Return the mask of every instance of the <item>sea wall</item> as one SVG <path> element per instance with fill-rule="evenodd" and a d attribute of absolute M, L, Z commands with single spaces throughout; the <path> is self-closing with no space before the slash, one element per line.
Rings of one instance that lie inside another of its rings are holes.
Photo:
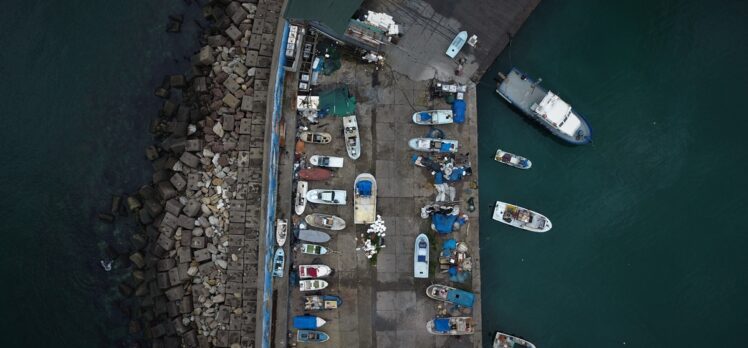
<path fill-rule="evenodd" d="M 263 0 L 255 1 L 213 1 L 204 6 L 203 13 L 212 22 L 200 38 L 203 47 L 194 55 L 192 69 L 184 74 L 168 76 L 155 92 L 156 96 L 164 99 L 163 106 L 150 128 L 159 141 L 145 151 L 154 168 L 153 181 L 125 199 L 124 204 L 143 227 L 141 232 L 133 235 L 129 259 L 132 265 L 132 278 L 119 286 L 125 296 L 133 296 L 135 305 L 129 330 L 133 337 L 141 336 L 151 347 L 246 347 L 255 345 L 257 313 L 257 288 L 263 157 L 269 79 L 276 29 L 282 2 Z M 132 340 L 134 347 L 143 342 Z"/>

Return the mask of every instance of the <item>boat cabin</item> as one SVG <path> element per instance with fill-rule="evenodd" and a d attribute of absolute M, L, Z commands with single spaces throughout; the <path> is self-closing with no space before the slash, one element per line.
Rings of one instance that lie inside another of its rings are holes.
<path fill-rule="evenodd" d="M 530 107 L 531 110 L 541 117 L 548 124 L 559 130 L 563 133 L 569 136 L 576 136 L 575 132 L 581 127 L 581 120 L 573 114 L 572 107 L 552 92 L 550 90 L 539 103 L 533 103 Z"/>

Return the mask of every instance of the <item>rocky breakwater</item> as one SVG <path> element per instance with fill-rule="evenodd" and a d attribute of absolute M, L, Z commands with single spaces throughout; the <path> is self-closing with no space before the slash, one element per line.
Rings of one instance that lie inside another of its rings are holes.
<path fill-rule="evenodd" d="M 204 45 L 194 56 L 192 70 L 185 75 L 169 75 L 155 93 L 164 100 L 159 116 L 151 125 L 160 142 L 146 149 L 146 155 L 154 164 L 153 182 L 125 199 L 125 204 L 145 228 L 132 237 L 134 249 L 129 256 L 133 268 L 132 279 L 120 286 L 126 295 L 135 295 L 137 305 L 129 329 L 134 335 L 142 332 L 152 347 L 254 347 L 256 323 L 259 231 L 263 150 L 268 81 L 273 45 L 281 3 L 262 0 L 256 3 L 236 1 L 214 1 L 204 7 L 204 12 L 213 24 L 201 35 Z"/>

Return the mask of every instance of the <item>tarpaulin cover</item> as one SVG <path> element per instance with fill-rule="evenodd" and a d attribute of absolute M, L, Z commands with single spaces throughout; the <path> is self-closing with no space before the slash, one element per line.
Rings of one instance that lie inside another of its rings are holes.
<path fill-rule="evenodd" d="M 342 87 L 320 93 L 319 98 L 319 109 L 318 114 L 323 115 L 346 116 L 354 114 L 356 109 L 356 101 L 355 96 L 349 94 L 348 87 Z"/>
<path fill-rule="evenodd" d="M 460 167 L 458 168 L 454 168 L 452 172 L 449 177 L 448 181 L 454 182 L 458 181 L 462 179 L 464 173 L 464 169 Z"/>
<path fill-rule="evenodd" d="M 443 142 L 440 147 L 440 151 L 443 152 L 450 152 L 451 147 L 452 149 L 452 144 L 450 143 Z"/>
<path fill-rule="evenodd" d="M 457 244 L 455 240 L 453 239 L 449 239 L 445 241 L 444 241 L 442 245 L 442 248 L 445 249 L 455 249 Z"/>
<path fill-rule="evenodd" d="M 372 182 L 367 180 L 362 180 L 364 181 L 359 181 L 356 185 L 357 190 L 360 195 L 365 196 L 370 196 L 372 192 Z"/>
<path fill-rule="evenodd" d="M 434 319 L 434 325 L 435 331 L 440 332 L 448 332 L 450 329 L 449 318 L 437 318 L 439 319 Z"/>
<path fill-rule="evenodd" d="M 474 303 L 474 294 L 469 292 L 458 289 L 453 289 L 455 290 L 450 290 L 447 294 L 447 299 L 448 301 L 464 307 L 472 307 Z"/>
<path fill-rule="evenodd" d="M 293 321 L 294 323 L 294 327 L 298 329 L 316 329 L 317 327 L 317 317 L 315 316 L 306 315 L 302 315 L 300 316 L 295 316 Z"/>
<path fill-rule="evenodd" d="M 449 268 L 448 272 L 450 276 L 454 276 L 458 274 L 457 267 L 453 265 Z"/>
<path fill-rule="evenodd" d="M 424 121 L 431 120 L 431 114 L 427 112 L 421 112 L 419 114 L 421 121 Z"/>
<path fill-rule="evenodd" d="M 454 117 L 453 121 L 456 123 L 461 124 L 465 122 L 465 115 L 466 105 L 464 100 L 459 99 L 454 101 L 452 105 L 452 109 Z"/>
<path fill-rule="evenodd" d="M 457 215 L 447 215 L 438 213 L 433 215 L 432 222 L 437 232 L 441 234 L 447 234 L 452 232 L 454 223 L 457 219 Z"/>
<path fill-rule="evenodd" d="M 444 183 L 444 179 L 443 174 L 442 172 L 437 172 L 435 175 L 435 180 L 434 178 L 435 184 L 442 184 Z"/>

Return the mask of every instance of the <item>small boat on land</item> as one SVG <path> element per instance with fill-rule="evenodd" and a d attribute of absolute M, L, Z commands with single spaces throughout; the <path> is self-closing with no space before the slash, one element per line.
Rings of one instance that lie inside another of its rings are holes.
<path fill-rule="evenodd" d="M 493 342 L 493 348 L 535 348 L 534 344 L 528 341 L 521 338 L 500 332 L 496 332 Z"/>
<path fill-rule="evenodd" d="M 342 168 L 344 163 L 344 158 L 340 157 L 328 156 L 318 155 L 314 155 L 309 158 L 309 162 L 314 166 L 331 168 Z"/>
<path fill-rule="evenodd" d="M 445 318 L 435 318 L 428 322 L 426 326 L 428 332 L 435 335 L 467 335 L 475 333 L 475 325 L 471 317 L 449 317 Z"/>
<path fill-rule="evenodd" d="M 453 123 L 453 114 L 452 110 L 428 110 L 414 113 L 412 117 L 414 123 L 420 125 L 433 125 L 448 124 Z"/>
<path fill-rule="evenodd" d="M 523 169 L 530 169 L 533 163 L 528 159 L 524 157 L 520 156 L 504 151 L 498 148 L 495 156 L 495 160 L 499 162 L 516 168 Z"/>
<path fill-rule="evenodd" d="M 305 147 L 305 143 L 299 139 L 299 140 L 296 141 L 295 148 L 295 153 L 298 155 L 304 153 Z"/>
<path fill-rule="evenodd" d="M 293 324 L 296 329 L 315 329 L 323 326 L 327 321 L 322 318 L 316 316 L 310 315 L 296 315 L 293 320 Z"/>
<path fill-rule="evenodd" d="M 354 182 L 354 224 L 373 224 L 376 218 L 377 183 L 374 176 L 368 173 L 362 173 L 357 176 Z"/>
<path fill-rule="evenodd" d="M 354 160 L 359 158 L 361 153 L 361 141 L 360 139 L 357 121 L 355 115 L 343 117 L 344 135 L 345 143 L 347 152 L 349 157 Z"/>
<path fill-rule="evenodd" d="M 299 179 L 309 181 L 322 181 L 327 180 L 333 177 L 333 172 L 327 169 L 321 168 L 306 168 L 308 169 L 303 169 L 298 172 Z"/>
<path fill-rule="evenodd" d="M 274 254 L 273 263 L 273 276 L 276 277 L 283 277 L 284 266 L 285 262 L 285 257 L 284 250 L 281 248 L 277 248 Z"/>
<path fill-rule="evenodd" d="M 324 132 L 311 132 L 305 131 L 300 134 L 300 140 L 306 143 L 321 144 L 326 144 L 330 143 L 332 138 L 331 134 Z"/>
<path fill-rule="evenodd" d="M 298 239 L 309 242 L 314 243 L 324 243 L 329 241 L 331 237 L 326 233 L 319 231 L 315 230 L 301 229 L 299 232 Z"/>
<path fill-rule="evenodd" d="M 415 241 L 414 260 L 414 278 L 428 278 L 429 274 L 429 242 L 428 238 L 425 234 L 421 233 L 417 237 Z"/>
<path fill-rule="evenodd" d="M 452 303 L 463 307 L 470 308 L 474 305 L 474 294 L 470 292 L 439 284 L 433 284 L 428 287 L 426 291 L 427 296 L 436 300 Z"/>
<path fill-rule="evenodd" d="M 283 219 L 278 219 L 276 222 L 276 242 L 278 246 L 282 247 L 285 243 L 287 238 L 288 230 L 288 224 L 287 220 Z"/>
<path fill-rule="evenodd" d="M 312 279 L 308 280 L 300 280 L 299 283 L 300 291 L 312 291 L 321 290 L 325 288 L 329 285 L 326 281 L 319 279 Z"/>
<path fill-rule="evenodd" d="M 328 249 L 323 246 L 315 244 L 306 243 L 302 243 L 300 248 L 301 252 L 305 254 L 316 255 L 323 255 L 328 253 Z"/>
<path fill-rule="evenodd" d="M 444 153 L 456 153 L 459 145 L 457 140 L 440 139 L 432 138 L 411 138 L 408 143 L 410 148 L 417 151 L 431 152 Z"/>
<path fill-rule="evenodd" d="M 312 296 L 305 296 L 304 309 L 307 310 L 329 310 L 336 309 L 343 303 L 340 297 L 332 295 L 314 295 Z"/>
<path fill-rule="evenodd" d="M 346 190 L 319 189 L 314 189 L 306 192 L 306 199 L 310 202 L 319 204 L 340 205 L 346 205 Z"/>
<path fill-rule="evenodd" d="M 308 182 L 299 180 L 297 183 L 297 189 L 295 201 L 295 213 L 298 215 L 302 215 L 305 209 L 306 205 L 306 196 L 308 188 Z"/>
<path fill-rule="evenodd" d="M 337 216 L 333 215 L 318 213 L 314 213 L 306 216 L 305 219 L 306 223 L 314 227 L 323 228 L 333 230 L 343 230 L 346 226 L 346 222 L 341 218 Z"/>
<path fill-rule="evenodd" d="M 519 228 L 534 232 L 548 232 L 552 227 L 551 221 L 543 215 L 534 211 L 514 205 L 498 201 L 497 201 L 494 209 L 493 218 L 494 220 Z"/>
<path fill-rule="evenodd" d="M 572 144 L 585 144 L 592 141 L 592 130 L 586 119 L 575 111 L 570 105 L 561 99 L 554 93 L 539 86 L 540 80 L 535 81 L 514 67 L 498 85 L 496 91 L 499 95 L 532 119 L 538 122 L 556 136 L 565 141 Z"/>
<path fill-rule="evenodd" d="M 317 265 L 299 265 L 298 270 L 300 279 L 309 279 L 326 277 L 332 273 L 332 269 L 326 265 L 315 264 Z"/>
<path fill-rule="evenodd" d="M 311 330 L 297 330 L 297 342 L 312 343 L 320 343 L 328 341 L 330 337 L 325 333 L 321 331 Z"/>
<path fill-rule="evenodd" d="M 460 31 L 456 36 L 451 43 L 446 52 L 447 55 L 451 58 L 455 58 L 466 42 L 468 38 L 468 35 L 466 31 Z"/>

